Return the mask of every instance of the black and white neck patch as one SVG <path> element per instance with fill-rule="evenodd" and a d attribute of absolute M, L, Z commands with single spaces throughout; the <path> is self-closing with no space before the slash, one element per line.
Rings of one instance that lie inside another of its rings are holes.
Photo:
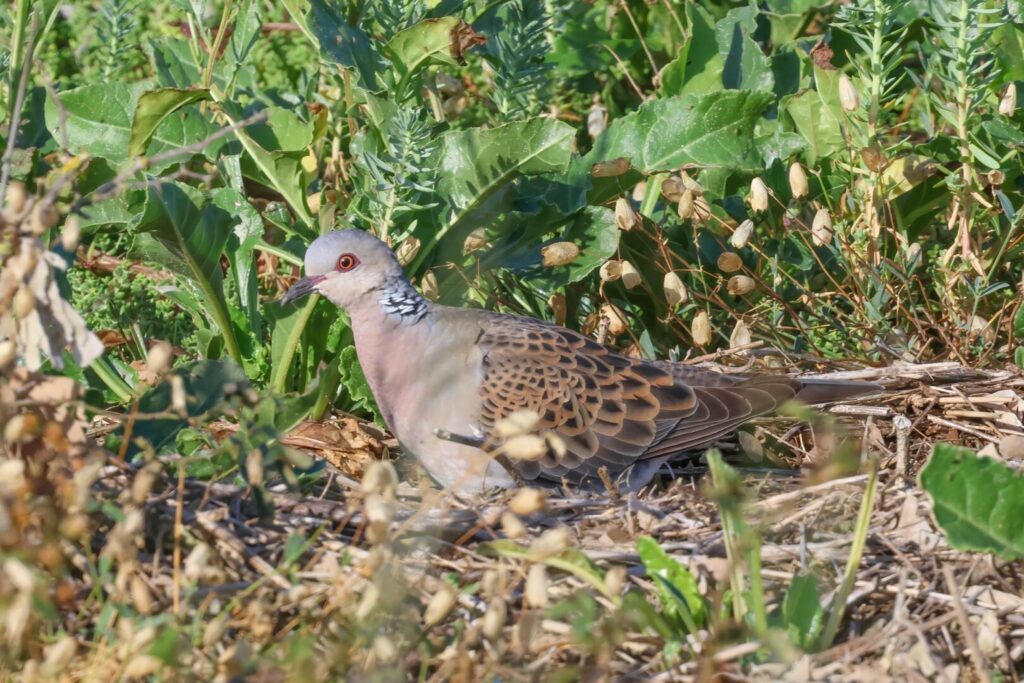
<path fill-rule="evenodd" d="M 423 298 L 412 286 L 409 282 L 401 278 L 395 278 L 380 288 L 379 304 L 387 314 L 399 317 L 403 322 L 412 323 L 417 323 L 425 317 L 427 312 L 427 303 Z"/>

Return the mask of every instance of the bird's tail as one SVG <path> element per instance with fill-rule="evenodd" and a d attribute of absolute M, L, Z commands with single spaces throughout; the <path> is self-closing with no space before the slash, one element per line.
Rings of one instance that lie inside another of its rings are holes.
<path fill-rule="evenodd" d="M 795 398 L 800 401 L 807 404 L 815 404 L 837 402 L 883 391 L 883 385 L 871 382 L 802 378 L 797 378 L 800 386 Z"/>

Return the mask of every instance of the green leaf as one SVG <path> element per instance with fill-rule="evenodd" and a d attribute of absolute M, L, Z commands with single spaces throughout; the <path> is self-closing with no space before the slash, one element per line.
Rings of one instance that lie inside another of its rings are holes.
<path fill-rule="evenodd" d="M 687 94 L 705 94 L 724 89 L 722 78 L 724 63 L 724 57 L 720 52 L 716 34 L 714 20 L 705 9 L 694 3 L 686 5 L 686 14 L 691 28 L 689 37 L 682 47 L 677 57 L 662 70 L 659 92 L 664 96 Z"/>
<path fill-rule="evenodd" d="M 163 88 L 146 92 L 138 98 L 131 126 L 129 141 L 129 155 L 143 155 L 158 126 L 172 113 L 189 104 L 210 99 L 210 90 L 201 88 L 185 89 Z"/>
<path fill-rule="evenodd" d="M 823 628 L 825 613 L 821 605 L 820 598 L 815 581 L 812 576 L 800 574 L 795 576 L 787 591 L 782 607 L 782 620 L 792 644 L 806 651 L 813 647 Z"/>
<path fill-rule="evenodd" d="M 646 173 L 675 170 L 682 166 L 721 167 L 753 172 L 761 169 L 761 158 L 753 141 L 755 124 L 772 99 L 770 93 L 732 90 L 702 95 L 685 95 L 660 99 L 646 103 L 634 112 L 614 121 L 595 142 L 592 150 L 582 160 L 587 170 L 599 161 L 621 158 L 629 159 L 632 167 Z"/>
<path fill-rule="evenodd" d="M 353 406 L 358 409 L 371 413 L 379 419 L 381 414 L 361 366 L 358 361 L 358 357 L 354 346 L 348 346 L 341 351 L 340 358 L 340 374 L 342 382 Z"/>
<path fill-rule="evenodd" d="M 568 166 L 575 137 L 575 130 L 566 124 L 550 118 L 535 118 L 525 121 L 514 122 L 493 128 L 478 128 L 450 131 L 442 136 L 437 168 L 438 182 L 435 190 L 443 201 L 437 210 L 439 228 L 432 227 L 420 237 L 424 245 L 420 253 L 420 261 L 448 231 L 486 225 L 502 213 L 512 209 L 513 187 L 516 180 L 525 175 L 564 172 Z"/>
<path fill-rule="evenodd" d="M 185 185 L 173 182 L 165 182 L 149 187 L 144 212 L 138 226 L 139 233 L 132 250 L 135 255 L 164 266 L 190 282 L 198 292 L 204 314 L 217 325 L 229 354 L 238 364 L 242 364 L 243 358 L 224 296 L 223 281 L 220 259 L 230 234 L 231 214 L 206 200 L 200 191 Z"/>
<path fill-rule="evenodd" d="M 377 89 L 376 75 L 378 60 L 373 44 L 362 29 L 348 24 L 342 14 L 342 4 L 323 0 L 283 0 L 283 4 L 308 39 L 318 47 L 322 59 L 326 62 L 354 70 L 359 76 L 362 86 L 369 90 Z"/>
<path fill-rule="evenodd" d="M 1014 361 L 1016 365 L 1020 368 L 1024 368 L 1024 346 L 1019 346 L 1015 349 L 1014 356 Z"/>
<path fill-rule="evenodd" d="M 931 499 L 934 517 L 939 527 L 943 530 L 950 545 L 958 549 L 993 553 L 1006 559 L 1016 559 L 1024 556 L 1024 477 L 1003 463 L 993 458 L 980 457 L 969 449 L 943 444 L 935 444 L 929 461 L 919 474 L 920 484 Z"/>
<path fill-rule="evenodd" d="M 427 19 L 396 34 L 387 43 L 386 52 L 397 72 L 406 80 L 424 66 L 435 59 L 445 64 L 456 65 L 451 55 L 451 32 L 462 21 L 453 16 L 434 19 Z"/>
<path fill-rule="evenodd" d="M 648 574 L 655 578 L 659 588 L 659 598 L 665 612 L 686 623 L 689 630 L 701 627 L 706 621 L 707 611 L 696 580 L 690 571 L 667 554 L 653 538 L 640 536 L 637 540 L 637 550 Z"/>
<path fill-rule="evenodd" d="M 151 88 L 144 82 L 129 85 L 114 82 L 89 84 L 59 94 L 61 110 L 51 99 L 47 100 L 45 111 L 46 126 L 55 139 L 63 142 L 66 138 L 68 150 L 74 154 L 87 154 L 105 158 L 115 163 L 121 163 L 131 158 L 130 143 L 132 139 L 133 120 L 140 97 Z M 178 111 L 165 116 L 149 135 L 149 146 L 143 151 L 153 154 L 193 143 L 206 137 L 212 132 L 212 125 L 196 112 Z M 214 158 L 220 145 L 213 145 L 203 153 L 209 158 Z M 150 168 L 155 174 L 170 164 L 180 163 L 182 159 L 175 159 L 158 168 Z"/>

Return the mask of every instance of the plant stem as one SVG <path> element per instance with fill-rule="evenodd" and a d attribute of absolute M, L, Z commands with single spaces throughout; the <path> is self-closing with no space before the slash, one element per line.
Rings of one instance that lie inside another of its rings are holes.
<path fill-rule="evenodd" d="M 299 345 L 303 333 L 319 298 L 319 294 L 312 294 L 298 314 L 298 317 L 286 337 L 281 355 L 272 370 L 270 385 L 271 390 L 277 393 L 284 393 L 287 389 L 287 383 L 292 363 Z"/>
<path fill-rule="evenodd" d="M 105 356 L 100 356 L 89 366 L 112 392 L 116 394 L 121 403 L 127 403 L 131 401 L 135 398 L 135 393 L 133 390 L 113 367 L 109 359 Z"/>

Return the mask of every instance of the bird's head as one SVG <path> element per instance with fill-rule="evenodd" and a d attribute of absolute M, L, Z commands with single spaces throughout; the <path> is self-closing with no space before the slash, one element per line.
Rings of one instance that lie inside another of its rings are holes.
<path fill-rule="evenodd" d="M 281 300 L 282 305 L 317 291 L 339 307 L 348 309 L 375 290 L 382 287 L 395 278 L 405 278 L 402 269 L 393 253 L 387 245 L 369 232 L 357 229 L 346 229 L 323 235 L 311 243 L 305 254 L 305 276 L 293 285 Z"/>

